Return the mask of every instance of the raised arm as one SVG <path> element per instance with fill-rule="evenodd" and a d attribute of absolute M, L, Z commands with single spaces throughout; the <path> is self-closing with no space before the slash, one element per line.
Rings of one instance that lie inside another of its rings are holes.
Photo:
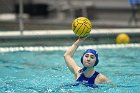
<path fill-rule="evenodd" d="M 72 44 L 72 46 L 67 49 L 64 55 L 64 58 L 67 65 L 69 69 L 72 73 L 76 75 L 80 69 L 80 68 L 76 63 L 73 58 L 73 56 L 75 52 L 79 46 L 86 38 L 87 37 L 83 38 L 80 38 L 75 42 Z"/>

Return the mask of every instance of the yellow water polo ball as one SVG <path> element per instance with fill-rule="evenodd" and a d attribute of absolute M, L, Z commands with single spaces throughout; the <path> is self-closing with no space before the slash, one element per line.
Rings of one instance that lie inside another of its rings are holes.
<path fill-rule="evenodd" d="M 126 44 L 130 42 L 130 36 L 129 38 L 128 34 L 122 33 L 123 34 L 118 34 L 116 38 L 116 43 L 121 44 Z"/>
<path fill-rule="evenodd" d="M 89 35 L 91 31 L 92 27 L 91 21 L 89 19 L 85 17 L 79 17 L 75 19 L 72 23 L 72 29 L 75 35 L 79 37 L 84 37 Z"/>

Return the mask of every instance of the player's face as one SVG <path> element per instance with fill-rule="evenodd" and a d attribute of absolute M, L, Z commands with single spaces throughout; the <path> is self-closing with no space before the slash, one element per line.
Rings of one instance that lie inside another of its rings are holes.
<path fill-rule="evenodd" d="M 84 67 L 93 67 L 95 63 L 96 59 L 95 55 L 91 53 L 86 53 L 83 57 L 83 63 Z"/>

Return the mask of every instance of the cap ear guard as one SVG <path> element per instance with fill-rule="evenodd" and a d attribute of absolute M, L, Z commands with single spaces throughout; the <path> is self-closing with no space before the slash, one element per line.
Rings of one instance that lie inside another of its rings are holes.
<path fill-rule="evenodd" d="M 95 66 L 98 64 L 99 60 L 99 59 L 96 58 L 96 61 L 94 65 Z"/>

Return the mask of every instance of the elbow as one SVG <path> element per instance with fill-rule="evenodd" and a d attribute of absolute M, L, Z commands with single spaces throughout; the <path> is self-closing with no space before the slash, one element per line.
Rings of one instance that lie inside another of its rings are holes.
<path fill-rule="evenodd" d="M 63 57 L 65 58 L 66 56 L 64 53 Z"/>
<path fill-rule="evenodd" d="M 67 53 L 66 53 L 63 55 L 64 59 L 68 57 L 70 57 L 72 56 Z"/>
<path fill-rule="evenodd" d="M 67 56 L 66 52 L 63 56 L 65 58 Z"/>
<path fill-rule="evenodd" d="M 68 56 L 68 54 L 66 53 L 62 56 L 64 56 L 64 58 Z"/>

